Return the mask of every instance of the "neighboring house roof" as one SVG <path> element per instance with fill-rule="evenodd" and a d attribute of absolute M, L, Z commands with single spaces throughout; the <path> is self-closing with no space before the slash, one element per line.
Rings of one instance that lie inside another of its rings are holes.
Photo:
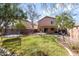
<path fill-rule="evenodd" d="M 32 29 L 32 23 L 30 21 L 26 20 L 26 23 L 24 20 L 23 24 L 26 25 L 27 30 L 28 29 Z M 37 29 L 38 27 L 38 25 L 34 23 L 34 29 Z"/>
<path fill-rule="evenodd" d="M 75 25 L 74 27 L 79 27 L 79 25 Z"/>
<path fill-rule="evenodd" d="M 79 25 L 76 25 L 72 28 L 76 28 L 79 29 Z"/>

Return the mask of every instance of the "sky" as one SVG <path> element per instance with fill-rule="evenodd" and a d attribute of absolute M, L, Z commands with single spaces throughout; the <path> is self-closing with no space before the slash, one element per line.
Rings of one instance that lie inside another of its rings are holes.
<path fill-rule="evenodd" d="M 76 25 L 79 25 L 79 4 L 74 4 L 70 3 L 72 4 L 68 3 L 48 3 L 44 4 L 38 3 L 34 3 L 36 7 L 35 12 L 36 12 L 41 16 L 35 21 L 37 21 L 46 16 L 48 16 L 55 17 L 55 16 L 60 14 L 65 11 L 70 12 L 70 13 L 75 21 Z M 27 3 L 23 4 L 24 3 L 20 4 L 20 8 L 22 8 L 25 12 L 28 8 L 27 7 L 28 4 L 32 5 L 30 4 L 32 3 Z M 46 6 L 47 4 L 47 8 Z M 29 20 L 29 17 L 28 18 Z"/>

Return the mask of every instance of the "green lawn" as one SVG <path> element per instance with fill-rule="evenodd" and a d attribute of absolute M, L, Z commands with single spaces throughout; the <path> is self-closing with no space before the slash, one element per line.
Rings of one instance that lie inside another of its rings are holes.
<path fill-rule="evenodd" d="M 17 54 L 18 55 L 32 56 L 42 55 L 47 56 L 59 56 L 68 55 L 68 53 L 62 46 L 58 44 L 57 38 L 55 36 L 47 35 L 39 36 L 41 35 L 32 35 L 28 36 L 25 36 L 20 38 L 14 39 L 10 39 L 12 38 L 6 39 L 6 37 L 2 45 L 2 46 L 8 49 L 13 53 Z M 21 44 L 20 45 L 20 43 L 21 43 Z"/>

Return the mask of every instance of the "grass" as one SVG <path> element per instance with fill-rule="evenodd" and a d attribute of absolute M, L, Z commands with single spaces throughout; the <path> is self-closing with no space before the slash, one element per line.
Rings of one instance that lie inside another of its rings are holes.
<path fill-rule="evenodd" d="M 68 55 L 68 53 L 62 46 L 58 44 L 57 38 L 55 36 L 47 35 L 39 36 L 41 35 L 29 35 L 31 36 L 26 36 L 14 39 L 11 38 L 7 39 L 5 37 L 5 41 L 4 39 L 2 46 L 6 48 L 13 53 L 18 54 L 16 55 L 20 55 L 23 56 L 21 55 L 30 56 L 44 56 L 42 55 L 47 56 L 63 56 Z M 22 44 L 19 44 L 20 43 Z"/>

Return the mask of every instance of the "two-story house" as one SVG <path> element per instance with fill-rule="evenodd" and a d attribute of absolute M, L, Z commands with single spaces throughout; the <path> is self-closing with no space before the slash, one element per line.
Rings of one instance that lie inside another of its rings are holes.
<path fill-rule="evenodd" d="M 53 17 L 45 16 L 45 17 L 38 21 L 38 30 L 41 32 L 50 33 L 54 33 L 56 31 L 55 24 L 55 18 Z"/>

